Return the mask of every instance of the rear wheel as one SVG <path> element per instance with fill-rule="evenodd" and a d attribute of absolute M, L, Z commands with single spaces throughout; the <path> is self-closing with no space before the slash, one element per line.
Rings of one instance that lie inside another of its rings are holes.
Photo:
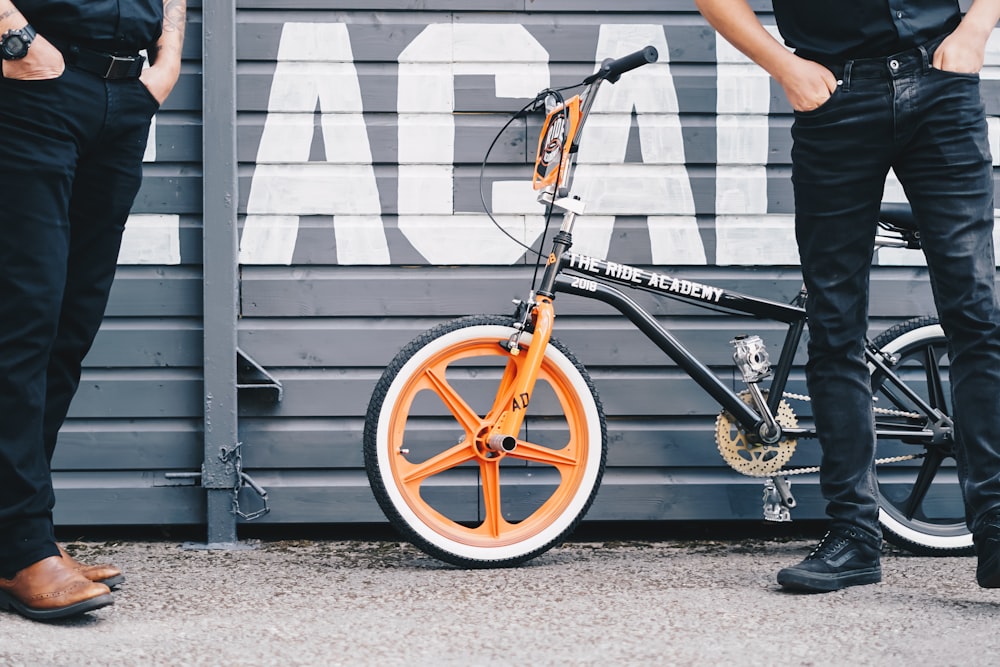
<path fill-rule="evenodd" d="M 561 543 L 583 517 L 597 493 L 606 461 L 606 429 L 604 415 L 592 381 L 583 366 L 555 339 L 547 346 L 534 393 L 529 397 L 512 396 L 512 389 L 533 339 L 527 332 L 520 337 L 521 353 L 513 356 L 503 345 L 516 331 L 509 316 L 472 316 L 440 325 L 408 344 L 387 367 L 373 393 L 367 413 L 364 438 L 365 463 L 373 493 L 390 522 L 415 545 L 436 558 L 464 567 L 498 567 L 519 564 Z M 498 413 L 511 407 L 527 411 L 520 432 L 498 447 L 487 435 Z"/>
<path fill-rule="evenodd" d="M 972 552 L 972 537 L 966 525 L 962 492 L 958 482 L 953 434 L 946 336 L 936 318 L 916 318 L 902 323 L 884 332 L 873 341 L 874 345 L 896 361 L 890 367 L 926 403 L 940 412 L 944 418 L 934 425 L 924 416 L 913 400 L 878 371 L 873 371 L 872 385 L 876 403 L 876 421 L 880 429 L 907 430 L 931 430 L 936 434 L 931 443 L 922 443 L 915 438 L 878 439 L 877 458 L 893 458 L 917 454 L 919 458 L 880 465 L 877 472 L 881 522 L 886 539 L 893 544 L 922 555 L 964 555 Z"/>

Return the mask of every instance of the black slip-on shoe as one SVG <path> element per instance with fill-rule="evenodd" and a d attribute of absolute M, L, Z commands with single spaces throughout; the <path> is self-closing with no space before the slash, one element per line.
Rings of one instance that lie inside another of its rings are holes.
<path fill-rule="evenodd" d="M 975 543 L 978 562 L 976 576 L 978 585 L 983 588 L 1000 588 L 1000 512 L 994 512 L 986 521 L 984 526 L 975 537 Z"/>
<path fill-rule="evenodd" d="M 866 538 L 856 531 L 836 528 L 829 531 L 814 550 L 799 564 L 780 570 L 777 575 L 777 582 L 786 589 L 810 592 L 831 592 L 850 586 L 877 583 L 881 581 L 880 548 L 870 543 L 873 538 Z"/>

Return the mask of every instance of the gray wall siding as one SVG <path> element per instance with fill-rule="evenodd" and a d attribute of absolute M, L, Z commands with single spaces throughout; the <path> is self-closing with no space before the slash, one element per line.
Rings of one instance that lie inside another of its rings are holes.
<path fill-rule="evenodd" d="M 492 228 L 480 205 L 479 163 L 497 131 L 538 89 L 577 82 L 603 59 L 655 44 L 662 60 L 602 90 L 602 104 L 581 158 L 577 184 L 594 222 L 577 234 L 578 249 L 625 263 L 663 267 L 704 282 L 786 302 L 800 288 L 791 228 L 792 197 L 789 181 L 790 111 L 778 86 L 717 38 L 688 2 L 557 0 L 393 0 L 378 2 L 242 0 L 237 6 L 237 95 L 240 239 L 239 346 L 284 385 L 278 404 L 253 391 L 240 394 L 240 434 L 246 468 L 268 491 L 273 511 L 261 521 L 277 523 L 382 521 L 363 472 L 360 438 L 368 399 L 382 369 L 401 347 L 427 327 L 459 315 L 510 311 L 510 299 L 525 297 L 531 278 L 530 257 Z M 202 317 L 212 317 L 212 304 L 202 304 L 200 23 L 194 2 L 182 82 L 157 118 L 146 179 L 134 211 L 107 320 L 91 354 L 57 454 L 58 520 L 64 523 L 203 523 L 204 501 L 193 481 L 168 474 L 199 471 L 202 457 Z M 648 342 L 603 304 L 560 296 L 556 334 L 592 372 L 609 417 L 610 465 L 590 519 L 759 519 L 760 483 L 729 471 L 714 447 L 715 406 Z M 533 244 L 541 231 L 541 208 L 531 201 L 528 179 L 540 118 L 514 122 L 497 143 L 485 171 L 487 200 L 508 230 Z M 729 341 L 737 333 L 759 333 L 776 356 L 783 335 L 778 327 L 638 297 L 725 380 L 734 382 Z M 873 331 L 933 309 L 919 256 L 887 255 L 873 277 Z M 984 84 L 989 114 L 1000 114 L 999 50 L 991 52 Z M 823 516 L 814 481 L 801 480 L 796 518 Z M 816 463 L 809 444 L 795 462 Z M 890 182 L 886 199 L 902 199 L 897 183 Z"/>

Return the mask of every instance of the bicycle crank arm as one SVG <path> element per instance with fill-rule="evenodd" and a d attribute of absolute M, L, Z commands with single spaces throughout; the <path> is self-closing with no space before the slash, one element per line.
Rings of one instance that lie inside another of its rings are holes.
<path fill-rule="evenodd" d="M 776 477 L 772 480 L 781 499 L 781 504 L 788 508 L 792 509 L 797 506 L 797 502 L 791 492 L 790 489 L 791 483 L 784 477 Z"/>
<path fill-rule="evenodd" d="M 764 481 L 763 498 L 763 513 L 765 521 L 772 522 L 791 522 L 790 510 L 796 506 L 796 502 L 790 491 L 790 483 L 785 477 L 769 477 Z"/>

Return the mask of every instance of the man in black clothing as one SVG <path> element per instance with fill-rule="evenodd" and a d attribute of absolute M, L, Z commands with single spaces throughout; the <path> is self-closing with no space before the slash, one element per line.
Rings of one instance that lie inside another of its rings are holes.
<path fill-rule="evenodd" d="M 778 583 L 788 588 L 819 592 L 881 581 L 880 532 L 874 466 L 875 436 L 869 373 L 861 352 L 867 330 L 868 284 L 877 217 L 887 173 L 895 170 L 919 223 L 935 301 L 948 341 L 960 480 L 979 559 L 977 579 L 981 587 L 1000 587 L 1000 344 L 1000 307 L 996 296 L 993 244 L 993 172 L 978 73 L 983 64 L 986 41 L 1000 17 L 1000 0 L 975 0 L 964 17 L 956 0 L 772 0 L 778 29 L 792 53 L 770 36 L 745 0 L 696 0 L 701 12 L 720 34 L 772 75 L 782 86 L 794 111 L 792 173 L 796 206 L 795 227 L 804 279 L 808 290 L 809 343 L 806 375 L 822 451 L 821 486 L 832 525 L 821 543 L 803 562 L 778 572 Z"/>
<path fill-rule="evenodd" d="M 50 619 L 81 613 L 112 603 L 108 585 L 120 582 L 123 575 L 111 566 L 84 566 L 70 558 L 55 541 L 52 520 L 54 500 L 50 465 L 58 433 L 80 380 L 81 363 L 101 324 L 114 274 L 124 225 L 141 182 L 143 158 L 152 117 L 178 80 L 187 0 L 88 0 L 74 3 L 52 0 L 0 0 L 0 274 L 0 470 L 0 606 L 34 619 Z M 146 50 L 152 66 L 145 68 L 140 50 Z"/>

